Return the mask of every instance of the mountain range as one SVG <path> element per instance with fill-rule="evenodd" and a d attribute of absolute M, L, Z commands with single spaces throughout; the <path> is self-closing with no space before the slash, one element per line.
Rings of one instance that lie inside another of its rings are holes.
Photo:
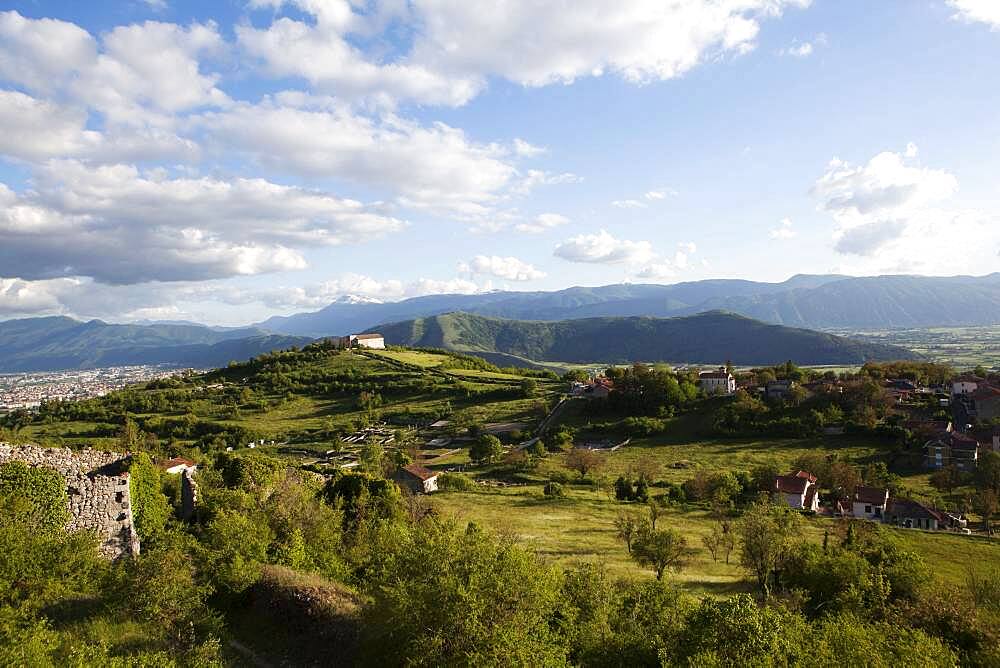
<path fill-rule="evenodd" d="M 716 364 L 728 361 L 741 365 L 775 364 L 790 359 L 801 364 L 856 365 L 872 360 L 896 360 L 916 357 L 912 352 L 897 346 L 865 342 L 815 331 L 770 324 L 726 312 L 714 311 L 691 316 L 668 318 L 632 317 L 599 317 L 549 322 L 511 320 L 464 313 L 453 313 L 422 318 L 378 327 L 389 345 L 442 348 L 482 355 L 496 362 L 515 362 L 519 359 L 576 363 L 600 362 L 625 363 L 636 361 L 659 361 Z"/>
<path fill-rule="evenodd" d="M 779 283 L 718 279 L 665 285 L 625 284 L 596 287 L 575 287 L 553 292 L 496 292 L 468 295 L 432 295 L 388 303 L 334 303 L 316 312 L 274 317 L 256 325 L 262 329 L 283 334 L 317 337 L 363 331 L 384 323 L 404 321 L 457 311 L 509 319 L 551 321 L 598 317 L 640 316 L 667 317 L 690 315 L 713 310 L 724 310 L 771 323 L 817 329 L 890 329 L 941 326 L 983 325 L 1000 323 L 1000 272 L 980 277 L 959 276 L 951 277 L 889 276 L 855 278 L 837 275 L 798 275 Z"/>
<path fill-rule="evenodd" d="M 61 316 L 13 320 L 0 322 L 0 372 L 42 371 L 142 364 L 168 364 L 203 368 L 223 366 L 232 360 L 243 360 L 269 351 L 308 343 L 309 338 L 274 334 L 255 328 L 247 328 L 219 330 L 198 325 L 174 325 L 170 324 L 138 325 L 110 324 L 97 320 L 84 322 Z"/>

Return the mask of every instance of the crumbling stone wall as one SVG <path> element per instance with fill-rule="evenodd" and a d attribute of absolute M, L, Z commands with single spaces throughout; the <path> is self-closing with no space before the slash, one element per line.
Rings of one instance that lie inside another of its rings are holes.
<path fill-rule="evenodd" d="M 69 504 L 70 519 L 66 527 L 68 531 L 91 530 L 97 534 L 102 555 L 112 559 L 139 554 L 139 539 L 134 527 L 128 472 L 126 470 L 127 455 L 91 450 L 74 451 L 64 448 L 44 448 L 36 446 L 0 443 L 0 465 L 10 461 L 22 461 L 30 466 L 50 468 L 65 477 Z"/>

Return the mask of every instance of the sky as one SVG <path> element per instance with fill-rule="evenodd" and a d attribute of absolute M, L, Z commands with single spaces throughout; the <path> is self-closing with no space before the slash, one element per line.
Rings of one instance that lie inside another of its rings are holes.
<path fill-rule="evenodd" d="M 506 0 L 502 3 L 459 0 L 6 1 L 0 4 L 0 319 L 59 314 L 112 321 L 185 320 L 232 326 L 322 307 L 335 300 L 396 300 L 420 295 L 733 278 L 780 282 L 797 273 L 980 275 L 1000 270 L 1000 0 Z"/>

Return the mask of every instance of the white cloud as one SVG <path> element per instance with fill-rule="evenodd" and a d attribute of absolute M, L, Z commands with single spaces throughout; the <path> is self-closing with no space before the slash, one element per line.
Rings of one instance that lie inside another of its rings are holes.
<path fill-rule="evenodd" d="M 132 166 L 119 165 L 94 168 L 76 161 L 52 161 L 37 177 L 37 191 L 20 197 L 4 186 L 0 193 L 0 235 L 5 239 L 0 249 L 0 276 L 38 279 L 62 276 L 89 276 L 107 283 L 132 283 L 153 280 L 193 280 L 303 268 L 306 262 L 295 248 L 360 242 L 401 228 L 403 223 L 359 202 L 255 179 L 167 178 L 160 172 L 144 174 Z"/>
<path fill-rule="evenodd" d="M 535 157 L 543 154 L 547 152 L 546 148 L 533 145 L 526 141 L 519 138 L 515 138 L 513 144 L 515 154 L 524 157 Z"/>
<path fill-rule="evenodd" d="M 236 304 L 259 302 L 271 308 L 283 310 L 324 307 L 334 301 L 392 301 L 433 294 L 474 294 L 492 289 L 492 283 L 479 284 L 464 278 L 442 279 L 421 278 L 407 282 L 396 279 L 379 279 L 366 275 L 349 273 L 328 281 L 306 286 L 280 287 L 261 290 L 248 290 L 228 291 L 217 298 Z"/>
<path fill-rule="evenodd" d="M 459 263 L 459 272 L 482 276 L 490 276 L 515 281 L 529 281 L 543 278 L 547 275 L 533 266 L 515 257 L 509 257 L 477 255 L 468 262 Z"/>
<path fill-rule="evenodd" d="M 663 188 L 661 189 L 656 189 L 648 191 L 643 195 L 644 199 L 651 201 L 665 199 L 669 196 L 677 196 L 677 191 L 670 188 Z"/>
<path fill-rule="evenodd" d="M 769 230 L 769 238 L 776 240 L 786 240 L 794 238 L 796 236 L 796 232 L 793 228 L 793 221 L 787 217 L 780 221 L 779 225 Z"/>
<path fill-rule="evenodd" d="M 1000 217 L 980 211 L 947 208 L 942 204 L 958 190 L 957 178 L 945 170 L 925 168 L 912 164 L 919 152 L 911 142 L 902 153 L 883 152 L 875 156 L 865 165 L 855 166 L 836 159 L 829 164 L 826 172 L 814 185 L 813 192 L 820 200 L 820 209 L 830 213 L 835 221 L 834 250 L 853 258 L 842 268 L 857 273 L 897 273 L 958 274 L 994 270 L 993 250 L 1000 242 Z"/>
<path fill-rule="evenodd" d="M 460 106 L 476 95 L 483 85 L 480 78 L 450 77 L 421 65 L 403 62 L 382 64 L 370 62 L 366 55 L 349 43 L 346 37 L 356 28 L 362 28 L 362 17 L 353 13 L 347 2 L 336 1 L 331 3 L 299 2 L 302 9 L 313 14 L 316 22 L 312 25 L 285 17 L 277 19 L 265 29 L 257 29 L 248 24 L 235 27 L 238 43 L 249 55 L 260 60 L 266 74 L 278 77 L 302 77 L 319 91 L 334 91 L 344 99 L 373 99 L 379 103 L 392 105 L 399 98 L 425 103 Z"/>
<path fill-rule="evenodd" d="M 551 229 L 568 224 L 571 221 L 565 216 L 554 213 L 543 213 L 535 217 L 531 222 L 518 224 L 514 228 L 520 232 L 535 234 L 544 232 Z"/>
<path fill-rule="evenodd" d="M 461 130 L 439 123 L 426 127 L 390 114 L 378 120 L 359 115 L 343 108 L 325 110 L 296 108 L 268 102 L 261 105 L 239 104 L 230 109 L 203 114 L 197 122 L 210 132 L 215 141 L 258 162 L 307 175 L 333 177 L 379 186 L 398 194 L 400 202 L 408 206 L 467 217 L 486 216 L 506 189 L 515 190 L 516 167 L 505 159 L 506 151 L 501 145 L 471 142 Z"/>
<path fill-rule="evenodd" d="M 817 48 L 824 47 L 828 44 L 828 39 L 825 33 L 820 33 L 811 41 L 805 41 L 793 40 L 791 45 L 778 51 L 779 55 L 801 58 L 806 58 L 813 54 Z"/>
<path fill-rule="evenodd" d="M 965 21 L 986 23 L 993 30 L 1000 30 L 1000 4 L 994 0 L 948 0 L 949 5 L 957 10 L 955 17 Z"/>
<path fill-rule="evenodd" d="M 678 77 L 704 61 L 753 50 L 762 19 L 780 16 L 786 8 L 807 7 L 810 0 L 688 0 L 682 3 L 659 0 L 624 0 L 611 5 L 603 0 L 578 0 L 568 12 L 564 4 L 514 0 L 504 3 L 502 11 L 484 11 L 481 5 L 463 0 L 422 0 L 411 3 L 394 2 L 370 5 L 364 3 L 266 0 L 251 2 L 251 7 L 272 9 L 276 14 L 269 25 L 260 29 L 247 25 L 236 28 L 240 47 L 259 60 L 264 71 L 274 76 L 303 78 L 319 89 L 335 90 L 339 96 L 391 105 L 399 100 L 459 106 L 471 100 L 494 75 L 526 86 L 542 86 L 611 73 L 638 84 Z M 384 48 L 390 25 L 403 32 L 410 49 Z M 375 42 L 394 57 L 375 58 L 352 45 L 352 41 Z M 279 15 L 285 3 L 311 16 L 311 23 L 297 16 Z"/>
<path fill-rule="evenodd" d="M 655 262 L 647 265 L 634 275 L 638 278 L 653 280 L 661 280 L 673 278 L 677 275 L 677 267 L 669 261 L 665 261 Z"/>
<path fill-rule="evenodd" d="M 654 256 L 651 244 L 647 241 L 641 241 L 619 240 L 604 230 L 594 234 L 586 234 L 573 237 L 557 245 L 554 252 L 555 256 L 571 262 L 609 264 L 627 263 L 642 264 L 650 261 Z"/>
<path fill-rule="evenodd" d="M 510 190 L 513 194 L 520 195 L 527 195 L 539 186 L 579 183 L 583 178 L 571 173 L 551 173 L 543 170 L 529 169 L 524 177 L 519 177 L 511 187 Z"/>
<path fill-rule="evenodd" d="M 563 3 L 541 3 L 524 0 L 506 2 L 501 16 L 465 0 L 426 0 L 413 4 L 423 27 L 416 36 L 411 60 L 457 76 L 497 75 L 529 87 L 571 82 L 576 79 L 612 72 L 631 82 L 641 83 L 678 77 L 707 58 L 728 54 L 741 54 L 753 48 L 762 18 L 779 16 L 786 7 L 805 7 L 809 0 L 764 0 L 664 2 L 660 0 L 625 0 L 614 3 L 597 0 L 577 0 L 569 12 Z"/>
<path fill-rule="evenodd" d="M 954 176 L 943 170 L 936 170 L 907 165 L 904 159 L 908 156 L 890 152 L 883 152 L 873 157 L 866 165 L 856 166 L 835 158 L 828 164 L 827 171 L 814 185 L 813 193 L 822 199 L 822 207 L 836 216 L 848 218 L 904 212 L 950 197 L 957 188 L 957 181 Z M 910 143 L 905 151 L 911 156 L 916 155 L 916 146 Z"/>
<path fill-rule="evenodd" d="M 37 20 L 26 18 L 15 11 L 0 12 L 0 78 L 19 84 L 36 91 L 50 92 L 66 84 L 74 74 L 96 62 L 97 48 L 96 42 L 88 32 L 69 22 L 45 18 Z"/>
<path fill-rule="evenodd" d="M 645 208 L 647 205 L 641 201 L 634 199 L 626 199 L 624 200 L 612 200 L 611 205 L 617 208 L 628 209 Z"/>

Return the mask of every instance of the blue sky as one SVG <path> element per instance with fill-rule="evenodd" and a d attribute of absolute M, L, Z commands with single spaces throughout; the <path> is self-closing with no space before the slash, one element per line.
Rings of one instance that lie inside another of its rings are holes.
<path fill-rule="evenodd" d="M 0 23 L 0 185 L 0 319 L 56 313 L 113 320 L 188 319 L 230 325 L 318 307 L 338 298 L 391 300 L 437 292 L 550 289 L 621 282 L 669 283 L 722 276 L 779 281 L 797 273 L 981 275 L 1000 268 L 1000 7 L 996 0 L 640 0 L 506 3 L 501 14 L 461 0 L 134 2 L 7 2 Z"/>

